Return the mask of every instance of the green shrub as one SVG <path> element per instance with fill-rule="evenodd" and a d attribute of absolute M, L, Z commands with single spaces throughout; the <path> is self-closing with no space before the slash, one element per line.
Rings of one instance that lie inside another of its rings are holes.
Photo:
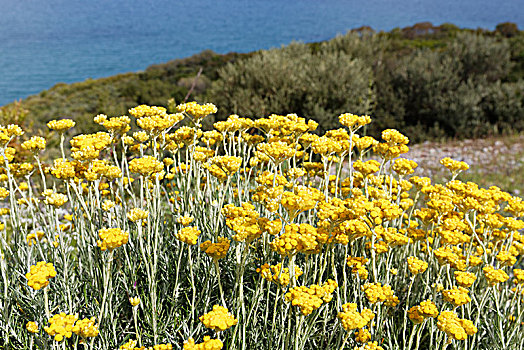
<path fill-rule="evenodd" d="M 337 123 L 333 116 L 349 111 L 360 114 L 369 113 L 375 97 L 371 84 L 373 80 L 371 67 L 367 66 L 363 60 L 353 58 L 348 54 L 338 51 L 312 53 L 307 45 L 294 43 L 286 47 L 262 52 L 248 59 L 229 64 L 218 72 L 219 78 L 213 83 L 207 98 L 216 102 L 220 109 L 230 111 L 243 116 L 260 117 L 274 113 L 279 114 L 295 113 L 319 121 L 324 128 L 330 129 Z"/>

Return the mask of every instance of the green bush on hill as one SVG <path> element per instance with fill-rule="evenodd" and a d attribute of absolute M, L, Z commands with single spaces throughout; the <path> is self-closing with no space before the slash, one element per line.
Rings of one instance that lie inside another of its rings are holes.
<path fill-rule="evenodd" d="M 336 126 L 338 122 L 336 116 L 347 111 L 360 114 L 368 114 L 375 97 L 374 91 L 370 86 L 372 82 L 372 70 L 364 61 L 339 51 L 314 53 L 304 44 L 294 43 L 286 47 L 265 51 L 248 59 L 228 65 L 220 70 L 218 78 L 213 84 L 208 93 L 208 99 L 213 101 L 225 111 L 249 117 L 262 117 L 271 114 L 286 114 L 294 112 L 322 122 L 323 127 L 330 129 Z"/>

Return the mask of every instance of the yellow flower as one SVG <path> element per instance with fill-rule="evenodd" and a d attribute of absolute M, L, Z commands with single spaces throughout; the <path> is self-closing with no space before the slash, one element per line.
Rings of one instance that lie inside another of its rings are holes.
<path fill-rule="evenodd" d="M 224 258 L 226 256 L 230 246 L 230 240 L 224 237 L 218 237 L 218 243 L 213 243 L 210 241 L 206 241 L 200 244 L 200 249 L 206 253 L 210 257 L 214 260 L 217 261 Z"/>
<path fill-rule="evenodd" d="M 131 221 L 136 223 L 137 222 L 141 221 L 146 220 L 149 214 L 149 211 L 138 208 L 132 208 L 126 215 L 127 218 Z"/>
<path fill-rule="evenodd" d="M 469 165 L 466 163 L 462 161 L 457 161 L 452 159 L 448 157 L 441 159 L 440 163 L 444 166 L 454 174 L 459 172 L 464 171 L 469 169 Z"/>
<path fill-rule="evenodd" d="M 175 236 L 177 239 L 189 245 L 195 245 L 201 232 L 201 231 L 196 228 L 197 227 L 193 227 L 189 226 L 191 227 L 185 227 L 180 230 L 179 231 Z"/>
<path fill-rule="evenodd" d="M 47 190 L 51 192 L 50 193 L 48 192 L 43 194 L 47 197 L 46 198 L 44 202 L 49 205 L 53 206 L 56 208 L 58 208 L 64 205 L 68 200 L 68 199 L 67 195 L 60 193 L 55 193 L 50 190 Z"/>
<path fill-rule="evenodd" d="M 46 140 L 42 137 L 37 136 L 33 136 L 28 140 L 22 143 L 21 146 L 22 148 L 36 153 L 37 152 L 45 149 L 46 145 Z"/>
<path fill-rule="evenodd" d="M 477 329 L 472 322 L 472 321 L 464 319 L 459 319 L 455 312 L 451 311 L 442 311 L 438 317 L 437 325 L 438 329 L 446 333 L 450 337 L 457 340 L 465 340 L 467 337 L 467 335 L 472 335 L 476 333 Z"/>
<path fill-rule="evenodd" d="M 195 101 L 181 104 L 176 107 L 177 112 L 183 112 L 187 113 L 192 116 L 196 119 L 201 119 L 209 115 L 217 112 L 217 108 L 214 104 L 208 103 L 200 105 Z"/>
<path fill-rule="evenodd" d="M 48 321 L 51 325 L 43 328 L 50 336 L 54 336 L 54 340 L 59 342 L 63 340 L 72 336 L 73 331 L 75 322 L 78 320 L 78 315 L 67 315 L 63 313 L 53 315 Z"/>
<path fill-rule="evenodd" d="M 39 261 L 36 265 L 32 265 L 29 272 L 24 276 L 28 279 L 28 285 L 32 288 L 36 290 L 46 287 L 49 283 L 49 279 L 50 279 L 56 276 L 56 271 L 52 263 L 47 263 L 43 261 Z"/>
<path fill-rule="evenodd" d="M 369 342 L 364 345 L 360 347 L 355 347 L 354 350 L 385 350 L 380 346 L 379 346 L 377 341 L 373 341 L 375 342 Z"/>
<path fill-rule="evenodd" d="M 225 331 L 227 329 L 237 324 L 238 320 L 230 313 L 227 308 L 218 305 L 214 305 L 212 311 L 203 315 L 198 319 L 203 323 L 205 327 L 213 330 L 217 332 Z"/>
<path fill-rule="evenodd" d="M 183 350 L 220 350 L 223 348 L 223 344 L 221 340 L 219 339 L 212 339 L 208 336 L 204 336 L 203 341 L 202 343 L 196 344 L 193 338 L 191 337 L 184 343 Z"/>
<path fill-rule="evenodd" d="M 408 266 L 409 269 L 411 273 L 415 275 L 418 274 L 423 273 L 428 267 L 428 263 L 424 261 L 412 256 L 407 258 Z"/>
<path fill-rule="evenodd" d="M 135 307 L 139 305 L 141 300 L 140 299 L 138 296 L 137 297 L 133 297 L 129 298 L 129 301 L 132 306 Z"/>
<path fill-rule="evenodd" d="M 84 338 L 91 337 L 96 337 L 99 333 L 98 327 L 97 324 L 95 317 L 90 318 L 92 319 L 86 319 L 78 320 L 74 326 L 72 331 L 76 334 Z"/>
<path fill-rule="evenodd" d="M 375 314 L 371 310 L 366 308 L 361 312 L 357 312 L 357 303 L 347 303 L 347 304 L 342 305 L 343 312 L 339 312 L 337 316 L 342 324 L 343 328 L 347 331 L 357 329 L 361 329 L 369 324 L 370 321 L 374 318 Z"/>
<path fill-rule="evenodd" d="M 153 156 L 145 156 L 141 158 L 135 158 L 129 162 L 129 170 L 134 173 L 138 173 L 143 176 L 150 176 L 153 174 L 161 172 L 164 168 L 164 164 Z"/>
<path fill-rule="evenodd" d="M 73 120 L 69 119 L 63 119 L 61 120 L 51 120 L 51 121 L 47 123 L 48 128 L 59 132 L 63 132 L 75 126 L 76 123 Z"/>
<path fill-rule="evenodd" d="M 373 304 L 380 302 L 384 302 L 388 306 L 395 306 L 399 303 L 398 297 L 395 296 L 393 291 L 389 285 L 384 285 L 383 287 L 381 283 L 365 283 L 361 288 L 364 292 L 369 302 Z"/>
<path fill-rule="evenodd" d="M 462 287 L 454 287 L 454 288 L 447 290 L 442 291 L 443 296 L 444 300 L 451 303 L 455 306 L 460 306 L 470 302 L 471 298 L 468 294 L 469 292 L 470 291 Z"/>
<path fill-rule="evenodd" d="M 409 175 L 413 173 L 415 168 L 419 165 L 414 161 L 403 158 L 399 158 L 394 161 L 393 170 L 401 176 Z"/>
<path fill-rule="evenodd" d="M 37 323 L 31 321 L 26 324 L 26 329 L 31 333 L 37 333 L 39 331 Z"/>
<path fill-rule="evenodd" d="M 290 275 L 289 268 L 283 268 L 281 262 L 276 265 L 263 264 L 261 267 L 256 269 L 256 272 L 260 274 L 266 280 L 274 283 L 280 286 L 287 286 L 290 281 Z M 303 270 L 296 266 L 294 267 L 295 278 L 297 278 L 303 274 Z"/>
<path fill-rule="evenodd" d="M 329 280 L 321 285 L 314 284 L 309 287 L 303 286 L 291 288 L 285 295 L 285 300 L 292 303 L 293 306 L 298 306 L 303 315 L 308 315 L 320 307 L 323 303 L 327 303 L 331 301 L 333 297 L 332 294 L 338 286 L 334 280 L 329 279 Z"/>
<path fill-rule="evenodd" d="M 485 266 L 483 269 L 484 274 L 488 282 L 491 286 L 507 281 L 509 277 L 506 272 L 500 269 L 496 269 L 495 270 L 493 266 Z"/>
<path fill-rule="evenodd" d="M 109 251 L 119 247 L 128 242 L 129 234 L 119 228 L 110 228 L 106 229 L 101 229 L 98 231 L 100 240 L 96 241 L 99 248 L 100 247 L 102 251 L 109 249 Z"/>
<path fill-rule="evenodd" d="M 473 284 L 476 279 L 476 275 L 472 273 L 468 272 L 456 271 L 454 273 L 457 283 L 462 287 L 469 288 Z"/>

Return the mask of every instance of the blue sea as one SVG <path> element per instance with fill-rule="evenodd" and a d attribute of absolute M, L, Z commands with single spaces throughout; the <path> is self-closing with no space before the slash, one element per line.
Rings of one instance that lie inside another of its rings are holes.
<path fill-rule="evenodd" d="M 494 29 L 497 23 L 509 21 L 517 23 L 520 29 L 524 28 L 524 0 L 366 0 L 195 0 L 189 1 L 157 0 L 0 0 L 0 105 L 37 93 L 60 82 L 69 83 L 126 72 L 143 70 L 149 65 L 188 56 L 209 48 L 219 53 L 242 52 L 283 46 L 294 40 L 308 42 L 328 39 L 366 24 L 378 31 L 413 25 L 418 22 L 429 21 L 436 25 L 448 22 L 462 27 Z"/>

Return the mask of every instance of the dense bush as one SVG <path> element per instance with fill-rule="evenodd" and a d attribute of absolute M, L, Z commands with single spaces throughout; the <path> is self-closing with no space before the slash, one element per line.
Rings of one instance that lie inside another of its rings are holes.
<path fill-rule="evenodd" d="M 374 100 L 374 92 L 371 86 L 372 80 L 372 70 L 363 60 L 354 58 L 341 51 L 312 53 L 307 45 L 294 43 L 286 47 L 265 51 L 248 59 L 228 65 L 219 71 L 219 77 L 213 84 L 209 92 L 210 99 L 214 100 L 222 108 L 243 116 L 260 117 L 274 113 L 279 114 L 296 113 L 322 122 L 323 128 L 333 128 L 336 122 L 332 116 L 340 114 L 349 109 L 361 114 L 369 113 Z"/>

